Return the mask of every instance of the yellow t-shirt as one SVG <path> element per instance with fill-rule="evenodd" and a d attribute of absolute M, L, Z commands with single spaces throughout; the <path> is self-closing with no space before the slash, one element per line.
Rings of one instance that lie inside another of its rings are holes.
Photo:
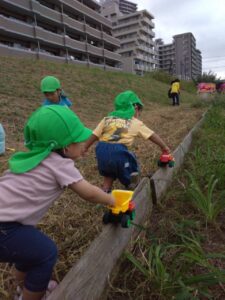
<path fill-rule="evenodd" d="M 115 117 L 105 117 L 98 125 L 93 132 L 94 135 L 98 137 L 100 141 L 112 143 L 118 143 L 126 145 L 127 147 L 131 146 L 133 142 L 135 137 L 139 136 L 145 139 L 149 139 L 154 132 L 150 129 L 141 121 L 133 117 L 132 119 L 128 120 L 123 119 Z"/>
<path fill-rule="evenodd" d="M 174 82 L 171 87 L 171 93 L 179 93 L 180 89 L 180 83 L 178 82 Z"/>

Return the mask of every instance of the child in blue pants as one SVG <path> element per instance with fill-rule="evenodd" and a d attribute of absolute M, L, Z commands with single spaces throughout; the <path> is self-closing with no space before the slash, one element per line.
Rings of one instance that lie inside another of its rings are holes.
<path fill-rule="evenodd" d="M 55 244 L 51 239 L 36 228 L 36 225 L 46 213 L 48 209 L 67 187 L 76 193 L 82 198 L 88 201 L 108 205 L 114 205 L 114 200 L 111 195 L 106 194 L 102 190 L 86 181 L 74 165 L 74 161 L 82 154 L 82 143 L 90 137 L 91 131 L 83 125 L 75 113 L 65 107 L 57 105 L 43 106 L 33 113 L 27 122 L 24 130 L 25 144 L 29 151 L 16 153 L 9 159 L 9 168 L 0 179 L 0 262 L 6 262 L 15 264 L 15 274 L 17 281 L 22 284 L 23 291 L 20 299 L 27 300 L 40 300 L 44 295 L 51 277 L 52 271 L 57 258 L 57 249 Z"/>
<path fill-rule="evenodd" d="M 128 90 L 118 95 L 115 99 L 114 105 L 115 110 L 102 120 L 97 126 L 90 137 L 85 144 L 84 152 L 87 152 L 90 146 L 96 141 L 98 141 L 96 148 L 96 154 L 99 173 L 104 177 L 103 184 L 103 190 L 110 193 L 113 183 L 117 178 L 127 189 L 131 189 L 132 178 L 139 173 L 139 169 L 136 157 L 129 149 L 133 142 L 136 136 L 140 136 L 147 140 L 148 139 L 156 144 L 163 150 L 169 151 L 168 147 L 162 139 L 142 122 L 138 118 L 143 107 L 143 103 L 134 92 Z"/>

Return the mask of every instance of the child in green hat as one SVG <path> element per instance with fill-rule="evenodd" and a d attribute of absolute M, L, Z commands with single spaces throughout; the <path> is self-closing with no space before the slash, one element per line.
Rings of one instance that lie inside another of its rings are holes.
<path fill-rule="evenodd" d="M 128 189 L 134 188 L 133 184 L 139 176 L 139 169 L 136 157 L 129 149 L 133 142 L 136 136 L 141 136 L 146 140 L 148 139 L 157 145 L 163 150 L 169 151 L 168 147 L 162 139 L 142 122 L 138 118 L 143 107 L 143 103 L 134 92 L 129 90 L 120 94 L 116 97 L 114 102 L 115 110 L 102 120 L 97 126 L 90 137 L 85 144 L 84 152 L 86 152 L 95 141 L 99 141 L 96 147 L 96 154 L 99 173 L 104 177 L 103 184 L 103 190 L 107 192 L 111 192 L 113 182 L 117 179 Z"/>
<path fill-rule="evenodd" d="M 93 203 L 98 203 L 106 205 L 114 205 L 114 201 L 113 197 L 85 180 L 79 171 L 74 165 L 74 159 L 78 158 L 82 152 L 82 142 L 86 141 L 91 135 L 91 130 L 85 127 L 75 113 L 67 108 L 56 105 L 53 105 L 40 108 L 33 113 L 26 123 L 24 131 L 25 144 L 29 151 L 16 153 L 9 159 L 9 168 L 0 179 L 0 262 L 6 262 L 15 264 L 15 273 L 17 280 L 23 283 L 23 291 L 20 299 L 27 300 L 41 300 L 48 286 L 51 276 L 53 268 L 57 258 L 57 248 L 53 241 L 35 227 L 36 225 L 46 213 L 48 209 L 67 187 L 76 193 L 82 198 Z"/>
<path fill-rule="evenodd" d="M 51 76 L 45 76 L 41 81 L 41 87 L 40 85 L 41 91 L 45 96 L 46 97 L 42 104 L 43 106 L 55 104 L 68 107 L 69 108 L 72 104 L 72 103 L 67 97 L 61 87 L 61 84 L 57 77 Z"/>

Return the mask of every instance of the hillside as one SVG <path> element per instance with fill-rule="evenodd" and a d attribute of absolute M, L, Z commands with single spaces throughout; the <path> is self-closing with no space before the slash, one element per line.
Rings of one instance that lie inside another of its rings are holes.
<path fill-rule="evenodd" d="M 42 96 L 39 89 L 40 81 L 45 75 L 54 75 L 60 79 L 64 89 L 73 103 L 73 109 L 87 126 L 93 128 L 106 114 L 112 110 L 114 97 L 124 90 L 131 89 L 136 92 L 145 104 L 142 119 L 146 125 L 158 133 L 168 144 L 174 150 L 186 134 L 202 115 L 203 108 L 196 108 L 199 100 L 195 94 L 182 91 L 180 107 L 172 107 L 167 97 L 168 85 L 153 79 L 151 76 L 141 77 L 129 74 L 105 72 L 98 69 L 89 69 L 78 66 L 14 58 L 1 58 L 0 63 L 1 76 L 0 85 L 0 95 L 1 114 L 0 121 L 4 126 L 7 135 L 6 146 L 18 150 L 23 149 L 23 127 L 25 121 L 32 111 L 39 107 L 42 101 Z M 102 228 L 101 220 L 103 210 L 81 200 L 76 196 L 67 191 L 53 207 L 39 226 L 56 241 L 59 249 L 59 258 L 54 275 L 57 280 L 61 280 L 73 263 L 80 257 L 87 247 Z M 133 147 L 139 158 L 143 176 L 156 169 L 156 161 L 160 153 L 158 148 L 147 141 L 137 140 Z M 78 167 L 87 180 L 101 187 L 101 179 L 98 175 L 94 153 L 92 148 L 88 157 L 77 162 Z M 12 290 L 12 282 L 8 267 L 3 264 L 0 267 L 1 272 L 0 299 L 10 299 L 9 291 Z M 13 153 L 9 149 L 5 156 L 0 157 L 0 172 L 4 171 L 7 167 L 7 159 Z"/>

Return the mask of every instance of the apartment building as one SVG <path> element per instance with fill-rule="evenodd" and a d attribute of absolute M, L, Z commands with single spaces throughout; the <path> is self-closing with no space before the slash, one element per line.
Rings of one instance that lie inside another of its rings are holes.
<path fill-rule="evenodd" d="M 34 57 L 42 59 L 55 60 L 71 63 L 76 63 L 88 66 L 96 66 L 108 70 L 121 70 L 121 55 L 116 52 L 120 45 L 120 41 L 112 36 L 112 26 L 110 21 L 103 17 L 100 13 L 100 4 L 92 0 L 22 0 L 0 0 L 0 55 L 14 55 L 30 57 Z"/>
<path fill-rule="evenodd" d="M 195 38 L 192 33 L 184 33 L 173 36 L 173 42 L 170 44 L 164 44 L 162 40 L 158 39 L 155 41 L 157 46 L 158 52 L 158 62 L 157 67 L 166 71 L 173 75 L 182 79 L 194 79 L 198 77 L 198 76 L 202 74 L 202 58 L 200 50 L 196 49 L 196 42 Z"/>
<path fill-rule="evenodd" d="M 119 7 L 120 11 L 124 14 L 128 14 L 133 13 L 137 11 L 137 4 L 129 1 L 123 0 L 119 0 Z"/>
<path fill-rule="evenodd" d="M 103 3 L 102 8 L 102 15 L 112 21 L 113 31 L 113 36 L 120 40 L 120 47 L 117 51 L 122 57 L 123 70 L 126 72 L 129 72 L 141 75 L 154 69 L 156 63 L 153 39 L 155 35 L 153 31 L 154 25 L 153 21 L 154 17 L 146 10 L 137 11 L 128 14 L 124 14 L 119 5 L 119 2 L 116 0 L 108 0 Z"/>
<path fill-rule="evenodd" d="M 192 68 L 193 78 L 197 78 L 198 76 L 202 75 L 202 58 L 201 51 L 198 49 L 193 50 L 195 51 L 195 55 L 193 57 L 193 66 Z"/>
<path fill-rule="evenodd" d="M 155 42 L 156 58 L 157 60 L 156 69 L 162 69 L 166 71 L 171 74 L 175 73 L 174 72 L 174 65 L 175 51 L 174 44 L 164 44 L 163 40 L 161 39 L 156 39 Z"/>
<path fill-rule="evenodd" d="M 113 2 L 118 4 L 119 5 L 119 9 L 122 14 L 126 14 L 133 13 L 137 11 L 137 4 L 126 0 L 114 0 Z M 101 0 L 100 2 L 104 7 L 104 4 L 108 4 L 112 3 L 112 0 Z"/>

